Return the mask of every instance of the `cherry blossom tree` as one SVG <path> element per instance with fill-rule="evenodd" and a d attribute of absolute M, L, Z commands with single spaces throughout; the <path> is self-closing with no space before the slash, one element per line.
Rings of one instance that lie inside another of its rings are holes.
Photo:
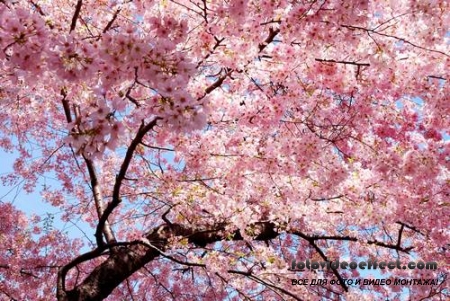
<path fill-rule="evenodd" d="M 45 201 L 63 212 L 63 221 L 85 221 L 95 233 L 83 240 L 72 240 L 56 229 L 46 229 L 37 215 L 29 219 L 7 202 L 0 203 L 0 300 L 374 300 L 400 300 L 403 296 L 416 300 L 444 300 L 450 295 L 446 275 L 449 263 L 450 217 L 450 146 L 446 137 L 450 128 L 449 69 L 450 2 L 442 0 L 365 1 L 361 0 L 164 0 L 155 1 L 83 0 L 0 0 L 0 145 L 4 151 L 18 154 L 12 174 L 2 176 L 3 185 L 22 183 L 26 192 L 39 191 Z M 343 279 L 357 279 L 361 270 L 290 271 L 292 260 L 334 260 L 339 258 L 437 261 L 438 270 L 379 270 L 390 277 L 438 279 L 434 285 L 385 286 L 349 285 Z M 329 279 L 320 285 L 291 285 L 291 279 Z M 50 175 L 59 182 L 41 189 L 37 184 L 43 175 Z"/>

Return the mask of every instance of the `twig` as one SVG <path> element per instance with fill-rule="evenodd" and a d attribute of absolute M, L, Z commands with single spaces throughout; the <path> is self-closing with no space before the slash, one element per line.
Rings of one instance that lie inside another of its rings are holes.
<path fill-rule="evenodd" d="M 78 2 L 77 2 L 74 14 L 72 18 L 72 20 L 69 33 L 70 33 L 75 29 L 77 20 L 79 16 L 81 10 L 82 4 L 82 0 L 78 0 Z"/>

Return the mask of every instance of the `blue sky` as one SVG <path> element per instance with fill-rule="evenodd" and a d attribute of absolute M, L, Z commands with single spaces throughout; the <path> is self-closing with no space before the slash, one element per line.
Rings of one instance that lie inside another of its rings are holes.
<path fill-rule="evenodd" d="M 90 236 L 92 240 L 94 236 L 94 230 L 90 228 L 87 224 L 79 220 L 76 225 L 60 221 L 61 213 L 58 209 L 43 201 L 39 191 L 44 184 L 44 181 L 41 177 L 36 187 L 36 191 L 32 193 L 28 193 L 22 189 L 23 186 L 22 182 L 14 186 L 5 186 L 0 181 L 0 201 L 14 204 L 15 207 L 25 213 L 30 217 L 34 214 L 38 215 L 43 219 L 49 216 L 54 216 L 52 228 L 62 230 L 68 234 L 70 238 L 85 238 L 83 232 Z M 13 164 L 17 156 L 13 154 L 5 152 L 0 149 L 0 177 L 13 172 Z"/>

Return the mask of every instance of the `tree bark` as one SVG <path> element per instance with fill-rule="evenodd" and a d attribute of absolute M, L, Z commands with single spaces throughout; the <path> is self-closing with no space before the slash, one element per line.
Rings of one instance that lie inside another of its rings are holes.
<path fill-rule="evenodd" d="M 135 272 L 154 259 L 162 254 L 160 251 L 165 250 L 170 237 L 177 236 L 182 236 L 188 239 L 189 242 L 201 247 L 213 242 L 230 239 L 230 236 L 224 237 L 225 224 L 217 225 L 208 229 L 195 229 L 187 228 L 177 224 L 163 224 L 149 233 L 145 238 L 151 243 L 147 247 L 144 242 L 132 242 L 128 244 L 120 244 L 109 248 L 111 251 L 109 257 L 86 277 L 83 282 L 71 289 L 66 291 L 63 284 L 68 270 L 58 275 L 58 301 L 95 301 L 102 300 L 111 294 L 113 290 L 123 282 Z M 257 233 L 253 240 L 271 240 L 279 235 L 274 224 L 270 222 L 261 222 L 251 225 L 252 233 Z M 232 236 L 231 240 L 242 240 L 243 238 L 239 231 L 235 231 Z M 102 252 L 97 252 L 98 256 Z"/>

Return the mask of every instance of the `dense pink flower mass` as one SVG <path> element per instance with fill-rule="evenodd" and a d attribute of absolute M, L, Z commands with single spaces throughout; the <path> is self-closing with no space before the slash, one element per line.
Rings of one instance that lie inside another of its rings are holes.
<path fill-rule="evenodd" d="M 62 212 L 64 221 L 85 221 L 93 228 L 92 242 L 73 240 L 57 229 L 48 229 L 37 216 L 30 220 L 4 200 L 0 205 L 0 300 L 386 300 L 443 300 L 449 297 L 448 267 L 450 263 L 450 146 L 448 138 L 450 123 L 450 1 L 438 0 L 363 1 L 359 0 L 184 0 L 132 1 L 0 0 L 0 147 L 17 155 L 13 174 L 1 176 L 4 185 L 22 184 L 26 192 L 39 191 L 44 200 Z M 339 258 L 437 262 L 438 270 L 380 270 L 384 277 L 438 279 L 433 285 L 388 286 L 347 285 L 342 279 L 358 279 L 360 270 L 335 270 L 295 272 L 288 270 L 293 259 L 325 261 Z M 326 285 L 290 285 L 293 279 L 329 279 Z M 41 188 L 38 182 L 46 175 L 57 180 Z M 341 280 L 341 284 L 330 284 L 330 279 Z"/>

